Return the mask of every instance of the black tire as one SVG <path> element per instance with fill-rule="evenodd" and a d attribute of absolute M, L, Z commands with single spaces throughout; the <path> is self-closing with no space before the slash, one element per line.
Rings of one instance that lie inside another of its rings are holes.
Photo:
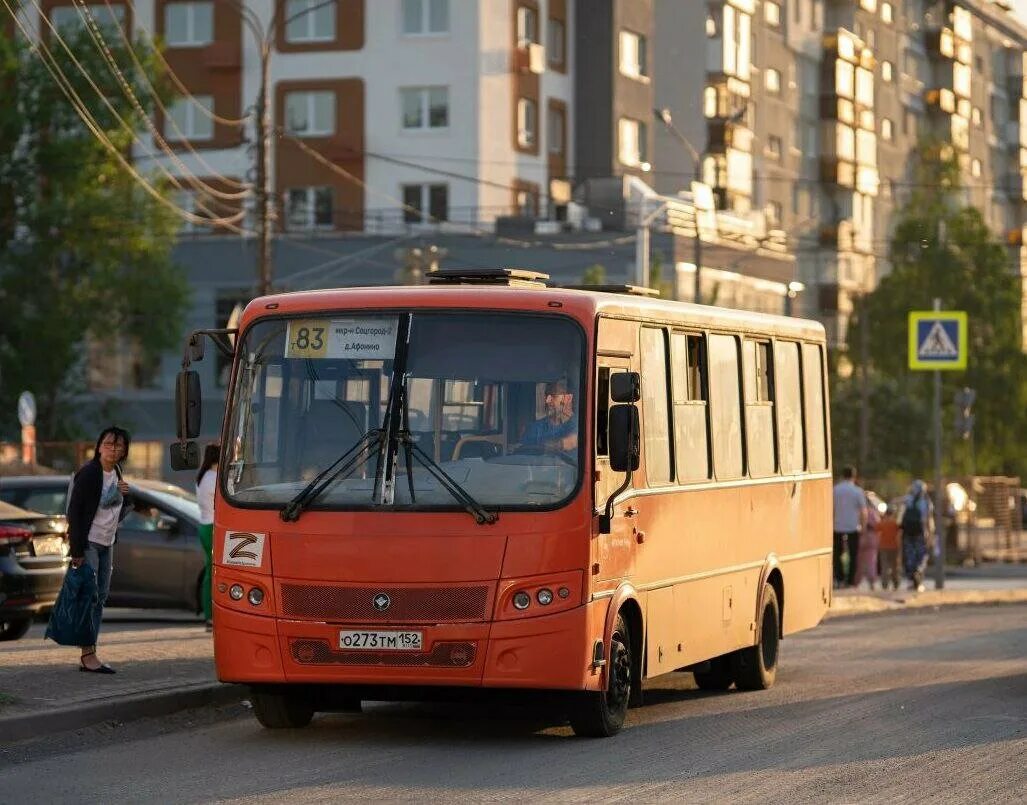
<path fill-rule="evenodd" d="M 291 691 L 252 689 L 250 699 L 255 716 L 261 725 L 270 729 L 280 729 L 301 728 L 310 724 L 315 711 L 309 696 L 303 691 Z"/>
<path fill-rule="evenodd" d="M 32 617 L 26 617 L 22 618 L 13 618 L 5 620 L 0 620 L 0 641 L 11 641 L 19 639 L 27 633 L 32 623 Z"/>
<path fill-rule="evenodd" d="M 621 730 L 626 717 L 634 674 L 634 663 L 629 630 L 623 616 L 617 615 L 610 646 L 607 690 L 599 692 L 587 692 L 576 694 L 570 710 L 570 721 L 574 733 L 581 737 L 611 737 Z"/>
<path fill-rule="evenodd" d="M 780 625 L 779 606 L 776 591 L 769 583 L 764 590 L 759 622 L 761 626 L 757 645 L 732 653 L 732 665 L 738 690 L 766 690 L 774 684 L 777 673 L 780 638 Z"/>
<path fill-rule="evenodd" d="M 704 671 L 694 671 L 693 675 L 697 685 L 701 690 L 718 691 L 727 691 L 735 681 L 735 677 L 731 655 L 723 655 L 709 660 L 709 669 Z"/>

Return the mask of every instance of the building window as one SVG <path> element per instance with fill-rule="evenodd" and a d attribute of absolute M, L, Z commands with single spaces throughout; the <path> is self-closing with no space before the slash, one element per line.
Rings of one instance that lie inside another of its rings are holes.
<path fill-rule="evenodd" d="M 765 211 L 767 226 L 771 228 L 780 228 L 783 218 L 783 206 L 780 202 L 772 201 L 767 204 Z"/>
<path fill-rule="evenodd" d="M 779 3 L 772 0 L 765 0 L 763 5 L 764 9 L 764 19 L 767 25 L 773 27 L 780 27 L 781 21 L 781 7 Z"/>
<path fill-rule="evenodd" d="M 404 218 L 405 223 L 434 223 L 448 220 L 448 184 L 413 184 L 403 186 Z"/>
<path fill-rule="evenodd" d="M 319 137 L 335 135 L 335 94 L 330 91 L 313 91 L 311 92 L 290 92 L 285 95 L 286 128 L 289 133 L 305 137 Z"/>
<path fill-rule="evenodd" d="M 875 13 L 877 9 L 877 0 L 860 0 L 860 4 L 861 8 L 872 13 Z"/>
<path fill-rule="evenodd" d="M 890 119 L 884 118 L 881 122 L 881 139 L 884 141 L 891 141 L 893 138 L 893 124 Z"/>
<path fill-rule="evenodd" d="M 175 101 L 169 108 L 168 119 L 165 123 L 164 130 L 165 137 L 170 140 L 190 139 L 195 141 L 210 140 L 214 135 L 214 128 L 212 118 L 197 107 L 202 106 L 208 110 L 213 110 L 213 97 L 209 95 L 195 95 L 190 98 L 185 98 Z"/>
<path fill-rule="evenodd" d="M 767 155 L 776 160 L 780 160 L 783 152 L 783 147 L 782 138 L 772 135 L 767 138 Z"/>
<path fill-rule="evenodd" d="M 537 44 L 539 41 L 538 18 L 537 11 L 533 8 L 522 6 L 517 7 L 517 43 L 519 48 L 526 48 L 531 44 Z"/>
<path fill-rule="evenodd" d="M 54 7 L 50 12 L 50 20 L 52 25 L 64 34 L 71 33 L 84 29 L 86 25 L 85 12 L 80 12 L 79 8 L 72 5 Z M 80 7 L 87 10 L 100 28 L 106 30 L 114 29 L 124 24 L 125 9 L 123 5 L 87 5 Z"/>
<path fill-rule="evenodd" d="M 565 112 L 561 109 L 551 107 L 549 111 L 548 130 L 548 147 L 549 153 L 556 155 L 561 155 L 565 153 L 566 119 Z"/>
<path fill-rule="evenodd" d="M 408 35 L 431 35 L 449 33 L 449 0 L 403 0 L 403 34 Z"/>
<path fill-rule="evenodd" d="M 634 78 L 644 78 L 648 76 L 647 63 L 647 42 L 645 37 L 629 31 L 622 30 L 619 37 L 620 47 L 620 56 L 619 60 L 620 72 L 624 75 Z"/>
<path fill-rule="evenodd" d="M 971 162 L 971 176 L 975 178 L 979 178 L 982 173 L 982 162 L 978 159 L 973 159 Z"/>
<path fill-rule="evenodd" d="M 164 9 L 164 35 L 168 47 L 203 47 L 214 41 L 213 2 L 186 2 L 167 4 Z"/>
<path fill-rule="evenodd" d="M 401 90 L 403 128 L 408 130 L 427 129 L 443 129 L 449 126 L 448 87 L 425 87 L 423 88 L 406 88 Z"/>
<path fill-rule="evenodd" d="M 982 110 L 976 106 L 972 108 L 971 118 L 974 125 L 978 126 L 982 125 Z"/>
<path fill-rule="evenodd" d="M 883 22 L 888 23 L 893 23 L 893 5 L 889 2 L 883 2 L 881 6 L 881 17 Z"/>
<path fill-rule="evenodd" d="M 286 196 L 286 215 L 289 229 L 304 229 L 331 228 L 333 224 L 333 190 L 329 187 L 307 187 L 288 189 Z"/>
<path fill-rule="evenodd" d="M 322 42 L 331 41 L 336 38 L 336 3 L 325 3 L 321 0 L 287 0 L 285 7 L 285 17 L 286 23 L 285 38 L 288 43 Z"/>
<path fill-rule="evenodd" d="M 648 160 L 647 145 L 647 128 L 645 124 L 639 121 L 622 117 L 619 121 L 619 144 L 618 148 L 619 160 L 622 164 L 633 167 L 639 167 Z"/>
<path fill-rule="evenodd" d="M 534 100 L 526 98 L 519 98 L 517 105 L 517 141 L 519 146 L 523 148 L 530 148 L 535 146 L 537 142 L 537 128 L 538 124 L 537 105 Z"/>
<path fill-rule="evenodd" d="M 893 66 L 891 62 L 887 61 L 881 61 L 881 77 L 884 82 L 889 83 L 893 81 Z"/>
<path fill-rule="evenodd" d="M 547 49 L 549 66 L 556 68 L 562 68 L 565 66 L 566 52 L 566 28 L 565 23 L 561 20 L 550 18 L 548 22 L 548 42 Z"/>
<path fill-rule="evenodd" d="M 765 72 L 764 76 L 765 80 L 765 87 L 768 92 L 774 94 L 779 94 L 781 90 L 781 75 L 779 71 L 773 68 L 768 68 Z"/>

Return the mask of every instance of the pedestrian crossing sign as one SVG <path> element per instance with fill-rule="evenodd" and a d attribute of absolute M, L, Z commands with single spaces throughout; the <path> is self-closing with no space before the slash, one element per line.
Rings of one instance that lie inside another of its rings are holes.
<path fill-rule="evenodd" d="M 913 370 L 966 370 L 968 354 L 968 320 L 966 311 L 909 311 L 909 368 Z"/>

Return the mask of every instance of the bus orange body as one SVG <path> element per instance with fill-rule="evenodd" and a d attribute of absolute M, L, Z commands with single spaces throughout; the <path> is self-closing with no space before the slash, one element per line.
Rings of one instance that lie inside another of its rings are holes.
<path fill-rule="evenodd" d="M 324 320 L 373 312 L 524 314 L 569 320 L 581 331 L 583 362 L 578 400 L 580 481 L 564 503 L 534 511 L 498 509 L 496 522 L 480 524 L 457 506 L 427 511 L 312 506 L 293 522 L 284 522 L 277 506 L 239 505 L 225 490 L 231 472 L 239 389 L 229 396 L 215 515 L 213 594 L 216 669 L 221 681 L 269 686 L 340 685 L 358 692 L 362 685 L 483 687 L 603 692 L 608 685 L 611 637 L 619 615 L 629 627 L 634 690 L 642 679 L 703 663 L 758 644 L 763 591 L 773 587 L 780 610 L 777 626 L 783 636 L 818 624 L 831 597 L 831 498 L 822 327 L 811 322 L 610 294 L 548 288 L 470 287 L 409 287 L 309 292 L 252 300 L 242 317 L 237 343 L 245 344 L 248 329 L 267 319 Z M 669 478 L 651 479 L 654 453 L 677 450 L 669 463 L 681 465 L 689 448 L 675 432 L 675 380 L 656 381 L 644 345 L 671 342 L 675 333 L 708 340 L 719 332 L 735 340 L 740 374 L 747 337 L 759 339 L 768 355 L 791 348 L 820 362 L 805 369 L 803 467 L 783 470 L 781 422 L 771 426 L 775 464 L 757 479 L 748 464 L 728 478 L 718 465 L 717 439 L 753 438 L 743 449 L 755 456 L 757 436 L 740 386 L 737 402 L 719 400 L 712 380 L 716 368 L 703 367 L 705 388 L 694 403 L 705 412 L 708 462 L 706 477 L 685 480 L 672 465 Z M 601 533 L 599 515 L 626 475 L 613 471 L 595 441 L 610 407 L 599 379 L 621 371 L 641 374 L 639 468 L 613 504 L 609 533 Z M 411 630 L 423 641 L 417 651 L 341 647 L 340 631 Z M 741 433 L 718 432 L 717 407 L 737 406 Z M 660 425 L 650 410 L 667 410 L 671 419 Z M 513 606 L 519 591 L 530 597 L 527 609 Z M 551 603 L 539 604 L 542 589 L 553 592 Z M 667 399 L 648 405 L 654 388 Z M 242 356 L 237 354 L 232 375 L 238 377 Z"/>

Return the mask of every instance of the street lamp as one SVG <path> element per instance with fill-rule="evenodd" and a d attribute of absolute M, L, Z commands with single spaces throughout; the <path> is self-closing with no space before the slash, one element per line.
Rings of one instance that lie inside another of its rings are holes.
<path fill-rule="evenodd" d="M 694 183 L 701 183 L 701 165 L 702 157 L 700 153 L 674 124 L 671 111 L 667 108 L 654 108 L 654 114 L 677 140 L 685 146 L 694 161 Z M 693 301 L 698 304 L 702 304 L 702 241 L 699 223 L 699 211 L 696 204 L 695 189 L 693 184 L 693 209 L 695 224 L 695 235 L 693 243 L 693 258 L 695 266 Z"/>
<path fill-rule="evenodd" d="M 785 316 L 793 316 L 794 301 L 805 289 L 804 283 L 797 281 L 790 281 L 787 285 L 785 297 Z"/>

